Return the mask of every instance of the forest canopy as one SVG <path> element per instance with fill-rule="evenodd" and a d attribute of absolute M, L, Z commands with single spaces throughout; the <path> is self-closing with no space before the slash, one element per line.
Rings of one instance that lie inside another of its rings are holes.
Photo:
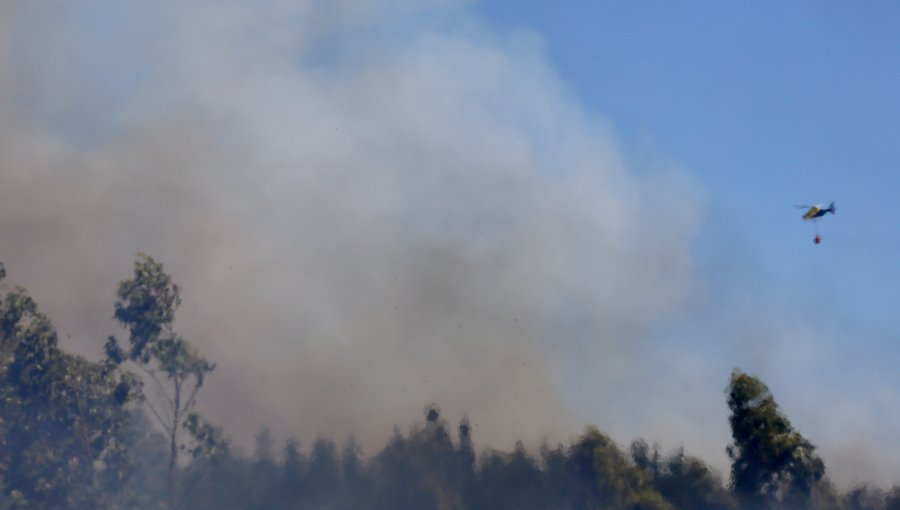
<path fill-rule="evenodd" d="M 0 508 L 119 509 L 223 509 L 276 508 L 465 509 L 762 510 L 771 509 L 900 510 L 900 485 L 886 491 L 863 485 L 841 494 L 828 479 L 826 467 L 812 443 L 795 430 L 764 382 L 735 368 L 725 390 L 733 442 L 726 448 L 733 465 L 726 479 L 704 461 L 680 449 L 665 451 L 640 439 L 623 448 L 593 425 L 568 444 L 544 443 L 538 451 L 530 451 L 519 441 L 511 452 L 486 449 L 478 453 L 471 423 L 465 415 L 452 427 L 435 403 L 423 407 L 423 422 L 404 433 L 398 430 L 375 454 L 363 456 L 360 445 L 350 436 L 339 447 L 334 438 L 321 437 L 306 450 L 293 438 L 277 446 L 266 428 L 258 432 L 255 451 L 248 456 L 231 447 L 220 425 L 209 423 L 194 407 L 206 378 L 216 367 L 173 328 L 181 300 L 180 288 L 152 256 L 138 255 L 131 277 L 122 281 L 115 294 L 114 317 L 129 333 L 127 341 L 108 336 L 99 362 L 65 352 L 59 345 L 56 329 L 25 288 L 5 285 L 6 268 L 0 268 Z"/>

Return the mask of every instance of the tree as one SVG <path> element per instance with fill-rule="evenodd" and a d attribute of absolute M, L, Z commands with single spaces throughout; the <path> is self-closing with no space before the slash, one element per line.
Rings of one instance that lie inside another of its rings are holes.
<path fill-rule="evenodd" d="M 639 468 L 629 463 L 627 458 L 610 438 L 595 427 L 588 427 L 584 434 L 570 447 L 569 455 L 566 461 L 566 469 L 570 476 L 578 485 L 574 493 L 573 507 L 578 508 L 606 508 L 618 510 L 630 509 L 639 510 L 672 510 L 672 505 L 668 502 L 653 488 Z"/>
<path fill-rule="evenodd" d="M 455 482 L 461 493 L 464 501 L 471 501 L 473 497 L 473 492 L 475 488 L 475 463 L 476 459 L 473 442 L 472 433 L 472 426 L 467 416 L 463 416 L 457 427 L 459 444 L 456 454 Z"/>
<path fill-rule="evenodd" d="M 660 493 L 677 508 L 687 510 L 733 510 L 737 508 L 736 502 L 723 485 L 721 480 L 701 459 L 685 454 L 680 448 L 676 453 L 667 458 L 655 485 Z"/>
<path fill-rule="evenodd" d="M 181 303 L 180 289 L 164 271 L 163 265 L 147 255 L 140 254 L 134 265 L 134 277 L 119 284 L 115 306 L 115 318 L 129 330 L 129 347 L 123 350 L 114 336 L 110 336 L 106 345 L 107 356 L 114 363 L 132 362 L 143 371 L 152 382 L 155 392 L 145 400 L 147 406 L 167 435 L 169 450 L 167 485 L 171 506 L 175 507 L 175 477 L 179 452 L 190 449 L 195 457 L 204 454 L 195 447 L 205 447 L 214 452 L 216 446 L 208 442 L 220 436 L 215 429 L 203 422 L 201 417 L 191 412 L 206 375 L 215 369 L 215 365 L 206 360 L 184 339 L 174 331 L 175 312 Z M 186 433 L 193 435 L 195 442 L 194 448 L 181 438 Z"/>
<path fill-rule="evenodd" d="M 333 508 L 337 506 L 338 496 L 343 491 L 339 456 L 334 441 L 319 437 L 314 443 L 310 455 L 305 485 L 308 489 L 305 499 L 305 507 L 314 509 L 325 508 Z"/>
<path fill-rule="evenodd" d="M 303 493 L 306 492 L 305 479 L 307 460 L 300 450 L 300 444 L 295 438 L 288 438 L 282 451 L 283 465 L 280 476 L 277 482 L 277 492 L 281 500 L 286 503 L 281 507 L 291 508 L 291 502 L 296 506 L 296 502 L 300 500 Z"/>
<path fill-rule="evenodd" d="M 344 488 L 342 492 L 342 496 L 338 506 L 345 508 L 356 508 L 364 505 L 365 501 L 364 498 L 367 488 L 367 479 L 363 459 L 362 448 L 358 441 L 352 435 L 347 438 L 342 448 L 341 459 L 341 470 Z"/>
<path fill-rule="evenodd" d="M 23 288 L 18 287 L 0 298 L 0 475 L 8 505 L 15 508 L 30 506 L 49 508 L 104 507 L 122 488 L 130 473 L 130 462 L 126 436 L 130 417 L 130 403 L 138 399 L 137 381 L 132 375 L 119 371 L 111 363 L 93 363 L 82 357 L 68 354 L 58 348 L 57 334 L 51 322 Z M 0 263 L 0 282 L 6 274 Z"/>
<path fill-rule="evenodd" d="M 895 485 L 886 497 L 885 510 L 900 510 L 900 485 Z"/>
<path fill-rule="evenodd" d="M 547 507 L 542 480 L 543 475 L 535 459 L 529 455 L 521 441 L 517 441 L 513 453 L 506 453 L 490 450 L 483 456 L 479 479 L 478 499 L 476 507 L 498 509 L 535 509 Z"/>
<path fill-rule="evenodd" d="M 848 510 L 880 510 L 883 506 L 885 496 L 879 489 L 869 487 L 864 485 L 853 488 L 846 494 L 844 507 Z"/>
<path fill-rule="evenodd" d="M 733 442 L 726 450 L 732 460 L 731 481 L 734 491 L 746 508 L 776 508 L 782 504 L 794 508 L 806 506 L 816 484 L 825 476 L 825 465 L 814 453 L 815 446 L 793 429 L 789 421 L 781 412 L 769 390 L 760 380 L 736 369 L 732 373 L 727 392 L 727 401 L 731 412 L 730 419 Z"/>
<path fill-rule="evenodd" d="M 459 484 L 454 482 L 462 478 L 457 476 L 459 453 L 453 444 L 445 421 L 440 416 L 440 409 L 434 404 L 429 404 L 424 409 L 426 421 L 424 427 L 415 427 L 406 438 L 397 431 L 382 451 L 370 461 L 372 492 L 368 508 L 400 510 L 409 509 L 457 509 L 464 508 L 463 496 Z"/>

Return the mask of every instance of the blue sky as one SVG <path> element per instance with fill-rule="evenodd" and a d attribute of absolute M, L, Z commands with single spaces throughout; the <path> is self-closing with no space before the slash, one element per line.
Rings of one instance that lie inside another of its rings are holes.
<path fill-rule="evenodd" d="M 900 10 L 894 2 L 876 2 L 852 6 L 836 2 L 755 2 L 751 4 L 714 2 L 484 2 L 477 6 L 492 23 L 511 29 L 529 27 L 546 38 L 549 59 L 588 107 L 612 121 L 629 151 L 636 152 L 649 145 L 687 166 L 701 180 L 713 204 L 712 215 L 721 217 L 768 274 L 770 284 L 803 297 L 823 279 L 836 285 L 834 299 L 866 322 L 891 322 L 900 299 L 900 265 L 895 263 L 900 247 L 900 220 L 892 212 L 900 184 L 900 147 L 897 143 L 900 121 Z M 797 221 L 792 205 L 837 200 L 841 215 L 822 222 L 823 245 L 812 249 L 810 227 Z"/>
<path fill-rule="evenodd" d="M 531 28 L 546 38 L 548 57 L 587 107 L 612 121 L 628 153 L 638 153 L 649 146 L 684 164 L 702 183 L 712 203 L 710 222 L 721 224 L 766 276 L 766 285 L 803 301 L 823 285 L 832 288 L 824 316 L 835 306 L 864 323 L 896 328 L 895 310 L 900 302 L 900 266 L 895 262 L 900 251 L 900 220 L 892 212 L 900 182 L 900 147 L 896 142 L 900 124 L 900 10 L 894 2 L 875 2 L 855 7 L 833 2 L 761 2 L 750 5 L 715 2 L 670 3 L 584 2 L 523 2 L 481 2 L 478 7 L 492 23 L 511 29 Z M 840 213 L 821 222 L 824 245 L 812 247 L 812 227 L 799 221 L 793 204 L 826 203 L 836 199 Z M 726 260 L 710 260 L 716 270 L 743 271 Z"/>
<path fill-rule="evenodd" d="M 706 310 L 704 318 L 692 317 L 688 328 L 669 330 L 673 342 L 709 352 L 712 357 L 760 374 L 788 404 L 829 397 L 811 388 L 829 379 L 864 400 L 881 386 L 900 387 L 896 369 L 900 354 L 896 338 L 900 327 L 900 221 L 894 211 L 900 176 L 900 9 L 892 2 L 853 4 L 833 2 L 486 2 L 477 6 L 492 25 L 509 30 L 530 29 L 542 34 L 549 59 L 586 107 L 612 122 L 628 155 L 638 161 L 646 150 L 667 155 L 683 165 L 701 183 L 710 203 L 707 220 L 697 244 L 698 272 L 710 283 L 755 296 L 756 303 L 770 303 L 757 320 L 785 321 L 810 328 L 815 338 L 804 358 L 806 381 L 785 373 L 785 366 L 734 350 L 711 345 L 712 337 L 733 331 L 733 326 L 715 324 L 731 312 L 720 308 L 749 306 L 741 300 L 725 300 Z M 813 228 L 801 221 L 792 205 L 833 201 L 838 203 L 838 214 L 821 221 L 822 245 L 812 245 Z M 768 346 L 769 339 L 740 339 Z M 875 412 L 887 424 L 891 419 Z"/>
<path fill-rule="evenodd" d="M 900 303 L 900 221 L 893 211 L 900 182 L 900 11 L 896 3 L 776 2 L 733 3 L 713 2 L 482 2 L 478 7 L 493 24 L 510 28 L 530 27 L 545 37 L 549 58 L 586 106 L 614 123 L 628 154 L 637 154 L 649 146 L 678 160 L 701 182 L 710 202 L 708 222 L 698 244 L 698 269 L 703 275 L 775 303 L 772 315 L 788 314 L 823 331 L 813 349 L 836 354 L 832 376 L 865 395 L 874 380 L 896 387 L 900 382 L 894 370 L 900 357 L 897 341 L 900 319 L 896 312 Z M 812 245 L 813 228 L 800 221 L 792 204 L 837 201 L 839 213 L 821 222 L 822 245 Z M 784 393 L 806 386 L 795 381 L 777 388 Z"/>
<path fill-rule="evenodd" d="M 278 437 L 352 433 L 374 445 L 404 416 L 415 422 L 424 402 L 438 401 L 450 419 L 468 412 L 480 444 L 511 448 L 509 437 L 569 439 L 590 421 L 624 444 L 638 436 L 698 454 L 725 471 L 728 430 L 723 389 L 734 366 L 762 377 L 797 427 L 817 445 L 841 485 L 866 479 L 885 486 L 900 479 L 893 453 L 898 449 L 900 290 L 900 222 L 894 212 L 900 162 L 900 7 L 893 3 L 765 2 L 415 1 L 411 0 L 121 3 L 110 0 L 76 8 L 20 1 L 0 6 L 0 252 L 12 282 L 27 286 L 60 328 L 69 348 L 94 357 L 115 326 L 109 318 L 112 292 L 139 250 L 160 258 L 187 292 L 179 328 L 219 365 L 200 404 L 240 445 L 266 423 Z M 837 201 L 838 213 L 821 221 L 819 246 L 794 204 Z"/>

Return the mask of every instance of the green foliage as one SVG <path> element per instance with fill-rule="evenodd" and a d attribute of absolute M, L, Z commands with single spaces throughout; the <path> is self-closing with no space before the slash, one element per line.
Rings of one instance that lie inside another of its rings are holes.
<path fill-rule="evenodd" d="M 192 412 L 187 417 L 183 425 L 185 429 L 189 432 L 191 438 L 191 442 L 183 446 L 183 450 L 188 452 L 193 460 L 201 459 L 213 463 L 218 462 L 228 455 L 228 446 L 221 428 L 215 426 L 209 423 L 200 415 Z"/>
<path fill-rule="evenodd" d="M 135 378 L 108 363 L 92 363 L 81 357 L 68 354 L 58 348 L 56 330 L 23 288 L 17 288 L 0 299 L 0 438 L 0 471 L 7 506 L 14 508 L 74 508 L 107 503 L 122 489 L 130 474 L 130 459 L 125 436 L 130 418 L 129 403 L 139 399 L 138 386 Z"/>
<path fill-rule="evenodd" d="M 129 329 L 131 346 L 127 356 L 131 359 L 147 365 L 155 354 L 154 349 L 159 340 L 171 340 L 175 337 L 171 330 L 177 307 L 181 304 L 180 289 L 171 280 L 170 276 L 163 271 L 163 265 L 147 255 L 140 254 L 134 265 L 134 278 L 120 283 L 117 293 L 119 299 L 115 304 L 115 318 Z"/>
<path fill-rule="evenodd" d="M 174 331 L 175 314 L 181 301 L 180 290 L 154 259 L 141 255 L 135 263 L 133 278 L 119 284 L 114 317 L 130 331 L 127 347 L 111 336 L 105 344 L 106 358 L 98 364 L 60 350 L 54 326 L 24 289 L 4 286 L 5 268 L 0 264 L 0 387 L 0 509 L 50 508 L 161 509 L 384 509 L 733 510 L 900 510 L 900 486 L 886 492 L 862 487 L 841 496 L 824 476 L 825 469 L 812 444 L 794 431 L 762 381 L 735 370 L 727 390 L 733 441 L 727 450 L 733 462 L 730 489 L 702 460 L 678 450 L 668 455 L 638 439 L 626 454 L 600 429 L 590 427 L 570 446 L 543 447 L 533 456 L 520 441 L 511 452 L 488 450 L 475 461 L 473 428 L 466 417 L 459 422 L 457 438 L 452 438 L 436 404 L 425 406 L 425 422 L 404 435 L 397 432 L 381 450 L 367 460 L 351 437 L 340 450 L 331 439 L 319 438 L 306 456 L 295 441 L 289 440 L 278 458 L 272 437 L 265 428 L 257 437 L 256 455 L 248 459 L 230 450 L 222 431 L 192 410 L 197 393 L 214 367 Z M 141 379 L 123 368 L 132 366 L 142 371 Z"/>
<path fill-rule="evenodd" d="M 521 442 L 517 442 L 513 451 L 508 453 L 491 450 L 484 454 L 479 475 L 478 493 L 479 497 L 475 506 L 480 508 L 511 509 L 527 509 L 542 508 L 545 502 L 542 493 L 543 474 L 535 458 L 528 453 Z"/>
<path fill-rule="evenodd" d="M 608 508 L 612 510 L 646 508 L 671 509 L 671 505 L 655 490 L 641 471 L 629 462 L 627 458 L 609 437 L 594 427 L 589 427 L 570 450 L 567 462 L 569 473 L 582 484 L 577 493 L 575 508 Z"/>
<path fill-rule="evenodd" d="M 824 462 L 813 453 L 815 448 L 810 442 L 793 429 L 788 419 L 782 414 L 765 384 L 756 378 L 736 370 L 732 373 L 727 392 L 727 400 L 731 413 L 730 420 L 733 442 L 726 450 L 733 462 L 731 474 L 734 491 L 747 508 L 776 508 L 782 505 L 792 508 L 802 508 L 808 504 L 814 489 L 825 473 Z"/>
<path fill-rule="evenodd" d="M 463 480 L 472 479 L 466 471 L 465 453 L 461 454 L 454 446 L 447 429 L 447 423 L 440 418 L 440 410 L 432 404 L 425 408 L 426 422 L 424 428 L 416 428 L 406 437 L 396 433 L 388 444 L 372 461 L 372 508 L 421 509 L 454 509 L 463 508 L 464 495 L 462 491 L 464 487 Z"/>
<path fill-rule="evenodd" d="M 191 345 L 174 331 L 175 312 L 181 303 L 180 290 L 164 270 L 163 265 L 147 255 L 140 254 L 134 265 L 134 277 L 119 284 L 115 306 L 115 318 L 129 330 L 129 346 L 124 350 L 114 336 L 108 338 L 105 348 L 109 362 L 115 364 L 130 360 L 152 380 L 156 392 L 144 400 L 150 411 L 165 431 L 169 440 L 168 492 L 170 496 L 169 506 L 174 507 L 176 503 L 176 474 L 179 452 L 189 452 L 193 458 L 208 455 L 215 457 L 221 453 L 223 442 L 220 431 L 204 422 L 200 416 L 191 412 L 206 375 L 216 367 L 202 357 Z M 182 438 L 184 428 L 189 434 L 194 444 L 188 445 Z M 165 382 L 160 379 L 160 374 L 165 375 Z"/>
<path fill-rule="evenodd" d="M 134 278 L 120 283 L 115 304 L 115 318 L 130 331 L 130 347 L 125 353 L 121 350 L 115 337 L 110 337 L 105 350 L 111 359 L 116 360 L 127 358 L 141 365 L 155 364 L 169 379 L 176 380 L 194 379 L 197 387 L 202 386 L 206 374 L 216 367 L 200 356 L 190 344 L 174 332 L 173 325 L 177 308 L 181 304 L 180 289 L 164 271 L 163 265 L 151 257 L 141 254 L 134 266 Z"/>
<path fill-rule="evenodd" d="M 708 510 L 737 510 L 737 504 L 733 497 L 724 487 L 721 480 L 701 459 L 686 454 L 680 449 L 666 459 L 662 459 L 656 450 L 654 457 L 650 459 L 650 467 L 644 469 L 650 476 L 656 489 L 678 509 Z"/>

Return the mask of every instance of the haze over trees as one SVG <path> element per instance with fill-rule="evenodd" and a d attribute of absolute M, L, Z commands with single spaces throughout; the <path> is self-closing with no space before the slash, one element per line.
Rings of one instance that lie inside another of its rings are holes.
<path fill-rule="evenodd" d="M 512 451 L 484 450 L 478 455 L 470 421 L 464 416 L 452 427 L 435 403 L 425 406 L 423 422 L 405 433 L 397 430 L 384 447 L 365 457 L 353 437 L 339 445 L 331 438 L 320 438 L 307 450 L 292 438 L 278 446 L 265 428 L 258 433 L 254 454 L 246 456 L 230 448 L 220 429 L 192 409 L 208 373 L 216 367 L 174 330 L 175 313 L 181 301 L 180 290 L 158 261 L 141 254 L 135 263 L 133 278 L 122 281 L 117 292 L 113 315 L 130 332 L 127 344 L 109 336 L 101 361 L 92 361 L 60 350 L 54 326 L 23 287 L 8 288 L 3 282 L 7 272 L 0 263 L 0 508 L 119 509 L 294 509 L 534 509 L 693 510 L 900 510 L 900 485 L 886 492 L 865 485 L 840 494 L 828 479 L 825 463 L 815 453 L 815 446 L 794 429 L 762 380 L 735 369 L 725 391 L 733 440 L 726 448 L 732 463 L 729 479 L 724 479 L 703 461 L 681 450 L 667 451 L 638 439 L 624 449 L 598 428 L 589 425 L 571 444 L 544 444 L 536 453 L 519 442 Z"/>

